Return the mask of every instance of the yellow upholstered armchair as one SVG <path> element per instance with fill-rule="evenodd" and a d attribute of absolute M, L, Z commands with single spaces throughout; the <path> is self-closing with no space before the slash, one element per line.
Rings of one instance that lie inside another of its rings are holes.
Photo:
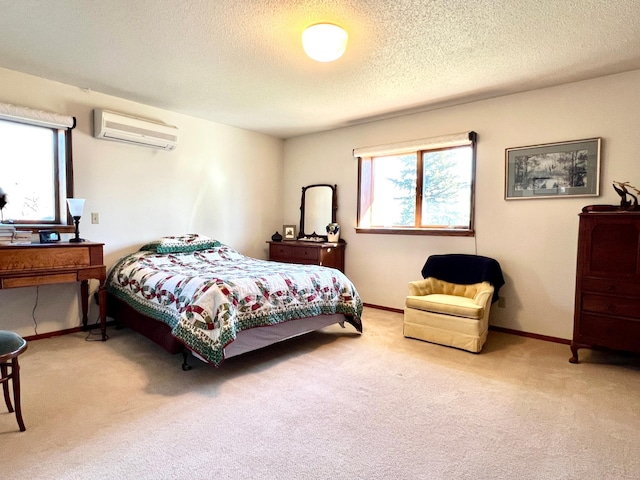
<path fill-rule="evenodd" d="M 496 260 L 474 255 L 451 254 L 430 256 L 422 272 L 425 279 L 409 282 L 409 294 L 406 298 L 404 313 L 404 336 L 474 352 L 480 352 L 487 338 L 490 308 L 493 301 L 497 300 L 497 291 L 504 283 L 500 267 Z"/>

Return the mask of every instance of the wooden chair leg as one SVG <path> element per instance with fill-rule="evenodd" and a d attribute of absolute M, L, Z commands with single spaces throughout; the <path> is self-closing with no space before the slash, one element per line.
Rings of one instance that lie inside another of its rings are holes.
<path fill-rule="evenodd" d="M 3 379 L 3 389 L 5 402 L 8 409 L 10 413 L 14 411 L 11 401 L 9 393 L 9 384 L 8 371 L 7 364 L 2 364 L 0 367 L 1 378 Z"/>
<path fill-rule="evenodd" d="M 26 430 L 22 416 L 21 410 L 20 395 L 20 376 L 19 374 L 20 368 L 17 357 L 12 359 L 12 371 L 13 389 L 15 409 L 16 418 L 21 432 Z"/>

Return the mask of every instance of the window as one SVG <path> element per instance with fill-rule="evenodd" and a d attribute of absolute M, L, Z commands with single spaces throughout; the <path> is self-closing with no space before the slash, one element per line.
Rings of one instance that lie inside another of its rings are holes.
<path fill-rule="evenodd" d="M 358 214 L 356 231 L 360 233 L 394 233 L 450 235 L 473 235 L 474 178 L 475 166 L 475 132 L 464 133 L 397 144 L 355 149 L 354 154 L 359 162 Z"/>
<path fill-rule="evenodd" d="M 73 188 L 71 146 L 71 129 L 75 124 L 75 118 L 0 103 L 0 186 L 7 196 L 7 203 L 2 212 L 2 221 L 35 231 L 41 228 L 55 228 L 61 231 L 73 231 L 66 209 L 66 198 L 73 197 Z"/>

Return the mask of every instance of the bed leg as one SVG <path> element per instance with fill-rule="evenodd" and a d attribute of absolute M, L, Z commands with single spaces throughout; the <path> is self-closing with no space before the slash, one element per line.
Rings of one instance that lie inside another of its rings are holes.
<path fill-rule="evenodd" d="M 353 326 L 359 333 L 363 333 L 363 329 L 361 319 L 357 319 L 354 317 L 350 315 L 345 315 L 345 321 Z"/>
<path fill-rule="evenodd" d="M 183 352 L 183 359 L 182 370 L 184 371 L 188 371 L 192 369 L 192 365 L 191 367 L 188 363 L 189 352 L 186 348 Z"/>

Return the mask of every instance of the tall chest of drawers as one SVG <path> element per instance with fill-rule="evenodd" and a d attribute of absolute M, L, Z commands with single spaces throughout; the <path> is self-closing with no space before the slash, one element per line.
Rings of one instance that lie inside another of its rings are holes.
<path fill-rule="evenodd" d="M 332 243 L 324 242 L 292 241 L 284 241 L 280 242 L 269 242 L 269 260 L 288 263 L 310 264 L 324 266 L 338 269 L 344 273 L 344 254 L 346 246 L 345 242 Z"/>
<path fill-rule="evenodd" d="M 578 349 L 583 348 L 600 347 L 633 352 L 640 352 L 640 212 L 623 211 L 611 206 L 610 211 L 603 211 L 586 206 L 580 216 L 578 246 L 576 288 L 573 339 L 571 343 L 572 356 L 569 362 L 578 363 Z"/>

